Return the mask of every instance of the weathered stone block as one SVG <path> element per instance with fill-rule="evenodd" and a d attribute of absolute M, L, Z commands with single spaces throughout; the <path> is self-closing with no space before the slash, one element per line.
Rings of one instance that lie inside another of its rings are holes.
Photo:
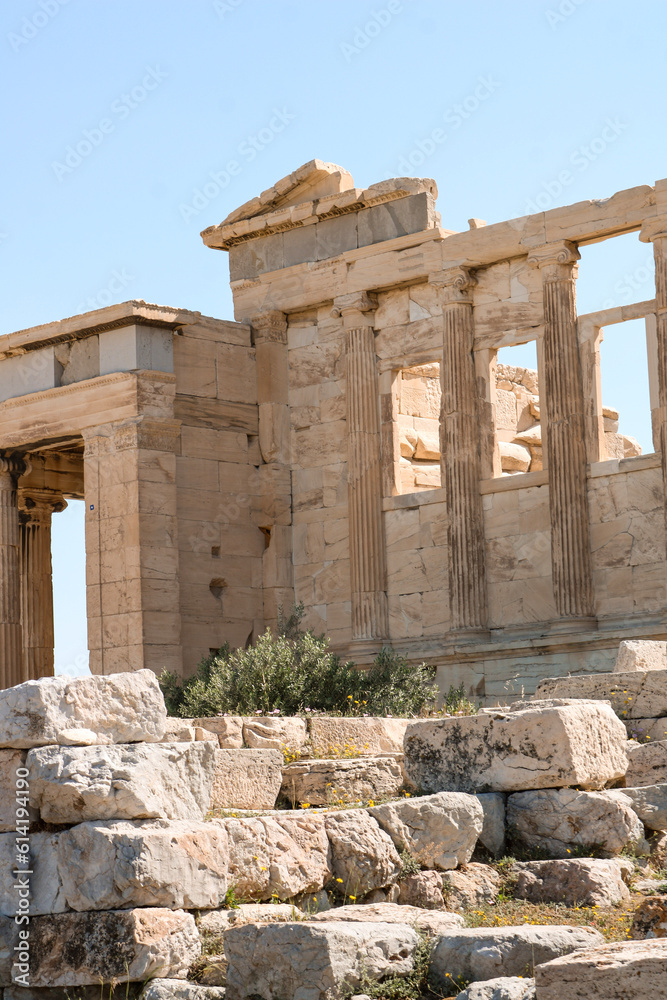
<path fill-rule="evenodd" d="M 403 905 L 409 905 L 423 908 L 428 910 L 443 909 L 445 905 L 442 889 L 442 874 L 436 871 L 420 871 L 402 878 L 398 884 L 399 893 L 398 904 Z"/>
<path fill-rule="evenodd" d="M 225 1000 L 225 987 L 204 986 L 197 983 L 180 980 L 159 978 L 150 980 L 143 991 L 141 1000 Z"/>
<path fill-rule="evenodd" d="M 434 205 L 432 196 L 424 192 L 365 209 L 358 213 L 357 229 L 358 235 L 358 246 L 362 247 L 392 239 L 411 233 L 421 232 L 434 224 Z"/>
<path fill-rule="evenodd" d="M 667 717 L 651 718 L 643 719 L 641 718 L 624 720 L 629 740 L 633 739 L 641 743 L 661 741 L 667 739 Z"/>
<path fill-rule="evenodd" d="M 282 769 L 282 795 L 294 804 L 307 802 L 312 805 L 320 805 L 361 802 L 365 803 L 382 798 L 392 798 L 398 795 L 403 784 L 403 771 L 396 759 L 389 757 L 362 757 L 348 760 L 308 760 L 292 763 Z"/>
<path fill-rule="evenodd" d="M 480 843 L 492 854 L 497 857 L 502 854 L 505 841 L 505 808 L 506 796 L 500 793 L 483 793 L 476 795 L 483 809 L 483 826 L 479 838 Z"/>
<path fill-rule="evenodd" d="M 229 961 L 227 977 L 227 1000 L 243 1000 L 250 996 L 291 1000 L 322 1000 L 337 993 L 344 985 L 353 988 L 359 984 L 363 972 L 378 981 L 387 975 L 406 975 L 412 970 L 414 953 L 419 940 L 415 930 L 403 924 L 334 922 L 322 924 L 302 922 L 283 925 L 249 925 L 229 930 L 225 937 L 225 948 Z"/>
<path fill-rule="evenodd" d="M 473 863 L 456 870 L 446 872 L 443 876 L 442 886 L 447 908 L 452 911 L 464 911 L 477 906 L 494 902 L 498 895 L 501 886 L 500 877 L 494 868 L 488 865 Z"/>
<path fill-rule="evenodd" d="M 667 740 L 657 742 L 652 742 L 637 746 L 628 745 L 627 751 L 628 757 L 628 766 L 625 778 L 626 787 L 639 787 L 667 782 Z"/>
<path fill-rule="evenodd" d="M 389 835 L 382 830 L 376 819 L 366 810 L 359 809 L 327 813 L 324 817 L 326 831 L 332 850 L 332 869 L 340 891 L 349 896 L 361 896 L 373 889 L 380 888 L 395 882 L 402 868 L 401 861 Z"/>
<path fill-rule="evenodd" d="M 535 903 L 553 902 L 564 903 L 568 906 L 595 906 L 610 907 L 629 900 L 630 894 L 623 880 L 620 866 L 616 861 L 596 859 L 551 860 L 517 863 L 514 868 L 518 877 L 514 895 Z"/>
<path fill-rule="evenodd" d="M 654 718 L 667 716 L 667 670 L 652 669 L 631 671 L 544 679 L 537 686 L 535 699 L 553 698 L 608 700 L 616 712 L 624 719 Z"/>
<path fill-rule="evenodd" d="M 65 895 L 58 869 L 58 833 L 39 832 L 30 834 L 29 864 L 18 866 L 16 860 L 17 854 L 15 833 L 7 833 L 0 835 L 0 914 L 13 917 L 16 912 L 19 899 L 16 886 L 26 879 L 29 885 L 29 915 L 36 915 L 62 912 L 67 909 Z M 23 869 L 32 872 L 29 876 L 18 876 L 14 873 Z"/>
<path fill-rule="evenodd" d="M 15 793 L 17 777 L 17 768 L 25 767 L 26 752 L 15 749 L 0 749 L 0 833 L 15 829 L 17 820 L 16 813 L 16 802 Z"/>
<path fill-rule="evenodd" d="M 205 717 L 192 720 L 194 725 L 201 726 L 218 735 L 220 749 L 240 749 L 243 745 L 243 718 L 239 716 L 216 716 L 214 717 Z"/>
<path fill-rule="evenodd" d="M 612 790 L 607 791 L 608 796 L 626 801 L 648 829 L 661 832 L 667 830 L 667 783 Z"/>
<path fill-rule="evenodd" d="M 641 902 L 635 911 L 630 936 L 634 939 L 659 938 L 667 938 L 667 895 L 656 895 Z"/>
<path fill-rule="evenodd" d="M 443 911 L 433 911 L 410 905 L 386 902 L 361 905 L 346 905 L 308 916 L 309 922 L 319 922 L 341 921 L 366 922 L 404 923 L 432 936 L 438 934 L 447 933 L 451 928 L 463 927 L 464 919 L 459 914 Z"/>
<path fill-rule="evenodd" d="M 227 876 L 229 857 L 228 839 L 225 828 L 213 823 L 157 820 L 140 822 L 123 821 L 83 823 L 59 834 L 58 868 L 68 906 L 77 911 L 102 910 L 138 906 L 155 906 L 175 908 L 215 908 L 222 904 L 229 884 Z"/>
<path fill-rule="evenodd" d="M 447 870 L 469 862 L 483 826 L 483 811 L 477 797 L 459 792 L 442 792 L 435 795 L 412 798 L 375 807 L 369 811 L 391 838 L 397 849 L 406 849 L 425 867 Z"/>
<path fill-rule="evenodd" d="M 624 847 L 634 845 L 645 846 L 643 825 L 629 805 L 603 792 L 583 792 L 567 788 L 562 790 L 550 789 L 528 791 L 509 795 L 507 807 L 507 822 L 526 844 L 544 849 L 556 858 L 566 858 L 577 846 L 589 849 L 597 847 L 610 856 L 618 855 Z"/>
<path fill-rule="evenodd" d="M 307 738 L 307 728 L 304 720 L 296 717 L 286 717 L 258 718 L 243 718 L 243 734 L 245 743 L 249 748 L 297 752 L 303 747 Z"/>
<path fill-rule="evenodd" d="M 484 714 L 413 723 L 407 727 L 405 739 L 405 767 L 408 777 L 420 788 L 428 792 L 449 790 L 467 792 L 505 791 L 578 785 L 588 788 L 600 788 L 624 775 L 627 766 L 625 728 L 607 704 L 574 702 L 557 706 L 526 708 L 501 714 Z"/>
<path fill-rule="evenodd" d="M 357 248 L 357 213 L 350 213 L 345 215 L 321 221 L 316 224 L 317 250 L 317 260 L 322 260 L 337 256 L 346 251 Z"/>
<path fill-rule="evenodd" d="M 661 1000 L 665 995 L 665 970 L 667 966 L 667 939 L 615 942 L 581 950 L 574 954 L 568 954 L 543 964 L 536 964 L 535 981 L 539 1000 L 646 1000 Z"/>
<path fill-rule="evenodd" d="M 71 678 L 60 676 L 31 680 L 0 692 L 0 747 L 29 748 L 51 744 L 82 745 L 145 742 L 158 742 L 163 738 L 167 715 L 162 694 L 156 676 L 151 670 L 143 669 L 134 672 L 97 676 Z"/>
<path fill-rule="evenodd" d="M 535 995 L 534 979 L 522 977 L 506 977 L 503 976 L 482 982 L 472 983 L 469 987 L 457 995 L 456 1000 L 535 1000 Z"/>
<path fill-rule="evenodd" d="M 220 749 L 215 752 L 215 771 L 211 799 L 211 810 L 234 808 L 255 810 L 260 809 L 273 809 L 281 787 L 282 775 L 282 755 L 278 750 L 256 749 L 224 750 Z"/>
<path fill-rule="evenodd" d="M 525 925 L 512 927 L 462 929 L 442 936 L 436 943 L 431 956 L 430 977 L 437 988 L 450 988 L 450 984 L 492 979 L 499 976 L 522 976 L 536 964 L 580 949 L 593 947 L 604 942 L 602 935 L 592 928 L 563 926 L 544 926 Z"/>
<path fill-rule="evenodd" d="M 293 904 L 281 903 L 252 903 L 241 904 L 237 907 L 230 909 L 209 910 L 201 915 L 198 922 L 199 931 L 202 936 L 221 937 L 230 927 L 243 925 L 251 923 L 263 923 L 292 921 L 301 917 L 301 913 Z"/>
<path fill-rule="evenodd" d="M 627 640 L 620 643 L 619 650 L 615 663 L 614 671 L 619 673 L 657 669 L 667 670 L 667 642 L 651 640 Z"/>
<path fill-rule="evenodd" d="M 71 913 L 37 917 L 31 922 L 29 983 L 33 987 L 95 985 L 99 988 L 99 983 L 145 981 L 158 973 L 165 978 L 185 979 L 189 967 L 199 955 L 201 948 L 194 918 L 181 910 L 147 908 L 90 913 Z"/>
<path fill-rule="evenodd" d="M 404 737 L 409 720 L 378 717 L 361 718 L 353 717 L 318 717 L 310 720 L 310 736 L 313 752 L 319 756 L 334 756 L 336 752 L 342 753 L 346 750 L 368 755 L 386 752 L 402 753 Z"/>
<path fill-rule="evenodd" d="M 45 822 L 57 824 L 75 824 L 89 820 L 164 818 L 202 820 L 209 807 L 216 764 L 215 748 L 206 742 L 188 743 L 167 743 L 82 747 L 45 747 L 29 751 L 27 765 L 30 771 L 30 800 Z"/>

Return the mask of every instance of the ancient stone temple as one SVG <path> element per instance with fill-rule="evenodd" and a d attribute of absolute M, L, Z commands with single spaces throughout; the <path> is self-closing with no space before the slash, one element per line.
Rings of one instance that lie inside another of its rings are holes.
<path fill-rule="evenodd" d="M 441 686 L 463 683 L 479 697 L 504 700 L 547 676 L 610 668 L 621 638 L 667 638 L 667 567 L 665 559 L 665 489 L 667 466 L 667 181 L 489 226 L 473 218 L 466 233 L 441 228 L 434 181 L 399 177 L 360 191 L 341 167 L 313 160 L 201 234 L 207 247 L 228 252 L 236 322 L 134 300 L 0 338 L 0 685 L 53 671 L 50 523 L 71 497 L 85 500 L 89 648 L 93 673 L 165 667 L 187 675 L 210 649 L 249 642 L 296 600 L 305 603 L 308 625 L 329 635 L 336 649 L 363 664 L 385 643 L 437 665 Z M 601 399 L 599 350 L 604 327 L 639 317 L 646 323 L 655 453 L 642 455 Z M 630 232 L 654 246 L 656 297 L 577 317 L 576 294 L 579 247 Z M 499 347 L 537 342 L 537 372 L 497 364 Z"/>

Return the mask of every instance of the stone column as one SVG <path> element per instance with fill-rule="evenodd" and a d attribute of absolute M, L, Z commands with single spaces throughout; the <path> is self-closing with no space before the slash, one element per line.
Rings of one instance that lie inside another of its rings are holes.
<path fill-rule="evenodd" d="M 54 632 L 51 545 L 51 521 L 53 513 L 63 511 L 67 505 L 62 494 L 51 489 L 19 489 L 21 604 L 21 616 L 24 662 L 24 680 L 54 675 Z"/>
<path fill-rule="evenodd" d="M 382 484 L 379 400 L 374 331 L 367 314 L 376 307 L 372 296 L 363 292 L 340 296 L 335 299 L 332 314 L 344 318 L 347 367 L 348 487 L 352 612 L 352 634 L 354 640 L 382 640 L 388 637 L 386 558 L 382 513 Z"/>
<path fill-rule="evenodd" d="M 474 351 L 474 329 L 472 291 L 476 280 L 468 267 L 459 266 L 431 276 L 431 283 L 440 286 L 443 317 L 443 359 L 441 367 L 442 393 L 441 428 L 441 459 L 442 481 L 445 488 L 449 522 L 448 531 L 449 553 L 449 594 L 452 631 L 471 638 L 487 632 L 487 598 L 485 561 L 483 511 L 479 485 L 481 477 L 481 454 L 480 410 L 477 390 Z"/>
<path fill-rule="evenodd" d="M 656 310 L 655 315 L 655 329 L 650 331 L 654 335 L 657 348 L 657 408 L 652 410 L 653 433 L 656 450 L 660 451 L 662 458 L 663 481 L 666 499 L 667 497 L 667 216 L 644 224 L 640 233 L 640 241 L 651 242 L 653 246 L 655 265 Z M 667 200 L 667 191 L 662 196 Z"/>
<path fill-rule="evenodd" d="M 584 400 L 582 368 L 578 339 L 575 286 L 579 253 L 574 244 L 565 241 L 536 247 L 529 253 L 528 262 L 540 269 L 543 283 L 544 319 L 544 381 L 546 397 L 541 406 L 545 418 L 548 459 L 553 584 L 555 603 L 560 617 L 569 628 L 575 622 L 592 623 L 594 612 L 591 557 Z"/>
<path fill-rule="evenodd" d="M 287 316 L 282 312 L 275 309 L 252 316 L 251 322 L 256 355 L 259 414 L 259 445 L 264 464 L 259 468 L 261 502 L 260 527 L 264 533 L 266 546 L 262 560 L 264 625 L 275 627 L 281 606 L 285 615 L 289 614 L 295 599 L 292 551 L 292 511 L 290 427 L 288 379 Z"/>
<path fill-rule="evenodd" d="M 17 455 L 0 452 L 0 688 L 7 688 L 23 682 L 23 650 L 21 620 L 21 585 L 19 543 L 19 515 L 17 499 L 17 478 L 27 470 L 26 462 Z"/>

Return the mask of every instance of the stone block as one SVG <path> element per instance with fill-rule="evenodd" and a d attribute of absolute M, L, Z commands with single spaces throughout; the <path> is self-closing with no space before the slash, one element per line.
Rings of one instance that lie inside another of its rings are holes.
<path fill-rule="evenodd" d="M 281 787 L 282 775 L 281 768 L 283 757 L 279 751 L 263 749 L 218 749 L 215 753 L 215 771 L 211 799 L 211 809 L 216 810 L 233 808 L 254 810 L 265 809 L 273 809 Z"/>
<path fill-rule="evenodd" d="M 507 791 L 577 785 L 586 788 L 599 788 L 623 776 L 627 767 L 625 728 L 607 704 L 575 702 L 535 708 L 529 705 L 516 711 L 411 723 L 405 731 L 405 772 L 416 786 L 427 792 L 450 790 L 468 792 Z"/>
<path fill-rule="evenodd" d="M 27 765 L 30 771 L 30 800 L 45 822 L 56 824 L 76 824 L 87 820 L 138 819 L 161 818 L 203 820 L 211 801 L 211 791 L 216 765 L 215 748 L 206 742 L 193 743 L 167 743 L 80 747 L 44 747 L 29 751 Z"/>
<path fill-rule="evenodd" d="M 412 233 L 421 232 L 434 224 L 433 197 L 426 193 L 420 193 L 362 210 L 358 214 L 357 230 L 358 234 L 358 246 L 362 247 L 392 239 Z"/>
<path fill-rule="evenodd" d="M 608 700 L 622 719 L 635 719 L 667 716 L 667 670 L 641 670 L 544 679 L 537 684 L 535 699 L 551 698 Z"/>
<path fill-rule="evenodd" d="M 200 935 L 211 937 L 220 937 L 231 927 L 254 923 L 284 922 L 297 919 L 300 915 L 294 904 L 280 903 L 245 903 L 231 909 L 211 910 L 201 914 L 198 923 Z"/>
<path fill-rule="evenodd" d="M 69 913 L 35 917 L 30 926 L 30 957 L 29 980 L 31 987 L 79 986 L 96 985 L 99 991 L 100 983 L 144 981 L 158 974 L 166 978 L 185 979 L 189 967 L 200 954 L 201 947 L 194 919 L 188 912 L 159 908 L 113 910 L 102 913 Z"/>
<path fill-rule="evenodd" d="M 196 909 L 221 907 L 232 879 L 228 880 L 229 849 L 226 829 L 214 823 L 157 820 L 141 821 L 86 822 L 60 833 L 58 848 L 58 869 L 68 906 L 77 911 L 102 910 L 139 906 Z"/>
<path fill-rule="evenodd" d="M 622 673 L 634 671 L 640 671 L 656 669 L 667 670 L 667 642 L 651 640 L 627 640 L 620 643 L 619 650 L 615 663 L 614 672 Z"/>
<path fill-rule="evenodd" d="M 507 824 L 515 829 L 517 835 L 527 845 L 544 849 L 555 858 L 566 858 L 578 847 L 592 850 L 595 846 L 609 856 L 618 855 L 626 847 L 645 845 L 643 824 L 629 805 L 603 792 L 586 792 L 567 788 L 524 791 L 509 796 L 507 806 Z"/>
<path fill-rule="evenodd" d="M 413 958 L 419 939 L 415 931 L 404 924 L 374 923 L 354 923 L 341 921 L 322 924 L 303 922 L 282 925 L 278 924 L 250 925 L 232 929 L 225 935 L 225 948 L 229 963 L 227 977 L 227 1000 L 243 1000 L 251 996 L 280 1000 L 321 1000 L 340 993 L 342 987 L 353 988 L 359 984 L 364 973 L 377 981 L 388 975 L 408 975 L 413 966 Z"/>
<path fill-rule="evenodd" d="M 667 783 L 659 783 L 653 785 L 611 790 L 607 792 L 608 796 L 626 801 L 648 829 L 662 832 L 667 830 Z"/>
<path fill-rule="evenodd" d="M 430 977 L 435 987 L 450 988 L 452 984 L 491 979 L 501 976 L 522 976 L 536 964 L 585 948 L 593 947 L 604 942 L 602 935 L 594 929 L 585 927 L 524 925 L 493 928 L 470 928 L 448 933 L 437 940 L 431 955 Z"/>
<path fill-rule="evenodd" d="M 194 742 L 196 738 L 194 720 L 181 719 L 168 717 L 166 722 L 164 734 L 163 738 L 161 742 L 169 743 L 176 742 Z"/>
<path fill-rule="evenodd" d="M 403 785 L 403 772 L 400 764 L 394 757 L 364 757 L 342 760 L 306 760 L 289 764 L 282 769 L 282 795 L 294 805 L 304 803 L 312 805 L 352 804 L 359 802 L 365 804 L 379 799 L 396 797 Z"/>
<path fill-rule="evenodd" d="M 620 865 L 616 861 L 597 859 L 568 859 L 516 863 L 514 870 L 518 877 L 514 894 L 518 898 L 525 899 L 535 903 L 563 903 L 567 906 L 606 907 L 615 906 L 630 899 L 630 894 L 623 879 Z"/>
<path fill-rule="evenodd" d="M 156 978 L 148 982 L 141 996 L 141 1000 L 225 1000 L 225 987 L 202 986 L 198 983 L 174 979 Z"/>
<path fill-rule="evenodd" d="M 453 911 L 463 911 L 486 904 L 492 903 L 496 900 L 501 887 L 500 877 L 494 868 L 488 865 L 473 863 L 444 874 L 442 884 L 443 893 L 447 909 Z"/>
<path fill-rule="evenodd" d="M 335 921 L 400 923 L 409 925 L 430 936 L 446 933 L 453 928 L 463 927 L 464 919 L 460 915 L 445 911 L 430 911 L 416 906 L 386 902 L 361 905 L 346 905 L 309 916 L 307 921 L 316 923 Z"/>
<path fill-rule="evenodd" d="M 376 888 L 381 888 L 395 882 L 402 869 L 400 858 L 389 836 L 367 810 L 347 810 L 327 813 L 324 817 L 326 832 L 331 845 L 332 869 L 339 890 L 347 896 L 359 897 Z"/>
<path fill-rule="evenodd" d="M 348 213 L 348 214 L 320 221 L 315 225 L 317 244 L 317 260 L 323 260 L 338 256 L 345 251 L 357 248 L 357 213 Z"/>
<path fill-rule="evenodd" d="M 355 717 L 318 717 L 310 720 L 310 738 L 313 752 L 319 756 L 334 756 L 336 752 L 341 753 L 347 750 L 369 755 L 387 752 L 402 753 L 404 736 L 409 720 L 378 717 L 361 718 Z"/>
<path fill-rule="evenodd" d="M 0 749 L 0 809 L 0 833 L 13 830 L 16 826 L 16 802 L 15 793 L 17 778 L 16 769 L 25 767 L 26 752 L 16 749 Z"/>
<path fill-rule="evenodd" d="M 243 721 L 243 730 L 244 742 L 248 747 L 259 749 L 287 750 L 293 753 L 298 752 L 306 742 L 307 736 L 307 728 L 304 720 L 296 717 L 245 717 Z"/>
<path fill-rule="evenodd" d="M 656 742 L 667 739 L 667 717 L 643 719 L 640 718 L 624 720 L 629 740 L 633 739 L 639 743 Z"/>
<path fill-rule="evenodd" d="M 134 672 L 74 678 L 60 676 L 31 680 L 0 692 L 0 747 L 29 748 L 51 744 L 84 745 L 139 742 L 158 742 L 163 738 L 167 716 L 163 697 L 156 676 L 151 670 L 143 669 Z"/>
<path fill-rule="evenodd" d="M 271 816 L 252 818 L 229 818 L 212 822 L 225 827 L 229 840 L 229 884 L 234 886 L 237 895 L 248 899 L 265 900 L 276 897 L 280 900 L 290 899 L 299 894 L 317 892 L 330 880 L 332 874 L 329 843 L 325 827 L 324 816 L 305 811 L 294 813 L 275 813 Z"/>
<path fill-rule="evenodd" d="M 409 905 L 429 910 L 439 910 L 444 908 L 445 903 L 442 891 L 442 875 L 436 871 L 420 871 L 402 878 L 398 884 L 399 894 L 398 901 L 399 905 Z"/>
<path fill-rule="evenodd" d="M 656 895 L 642 901 L 635 910 L 631 932 L 631 937 L 636 940 L 642 940 L 648 938 L 667 938 L 667 895 Z"/>
<path fill-rule="evenodd" d="M 667 966 L 667 939 L 616 942 L 586 949 L 535 966 L 535 981 L 539 1000 L 646 1000 L 661 1000 L 665 995 L 665 970 Z"/>
<path fill-rule="evenodd" d="M 500 441 L 499 448 L 502 471 L 515 473 L 526 472 L 530 468 L 531 460 L 531 454 L 530 449 L 519 443 L 506 442 Z"/>
<path fill-rule="evenodd" d="M 479 793 L 477 797 L 483 809 L 483 826 L 479 838 L 480 843 L 495 857 L 501 856 L 505 842 L 505 804 L 506 798 L 502 793 Z"/>
<path fill-rule="evenodd" d="M 628 767 L 625 777 L 625 783 L 627 787 L 639 787 L 667 782 L 667 739 L 635 746 L 629 743 L 627 748 L 628 760 Z"/>
<path fill-rule="evenodd" d="M 286 231 L 283 235 L 283 266 L 287 267 L 306 262 L 315 262 L 318 258 L 316 223 Z"/>
<path fill-rule="evenodd" d="M 457 995 L 456 1000 L 535 1000 L 534 980 L 526 977 L 510 977 L 502 976 L 490 980 L 474 983 Z"/>
<path fill-rule="evenodd" d="M 240 749 L 243 745 L 243 719 L 239 716 L 217 716 L 196 719 L 192 720 L 194 725 L 201 726 L 217 734 L 220 748 L 225 749 Z"/>
<path fill-rule="evenodd" d="M 0 914 L 13 917 L 16 913 L 19 900 L 16 885 L 25 880 L 29 886 L 29 907 L 27 911 L 30 916 L 44 914 L 64 912 L 67 908 L 63 886 L 58 870 L 58 833 L 36 832 L 30 834 L 28 859 L 30 864 L 17 865 L 17 841 L 14 833 L 0 834 Z M 16 876 L 15 871 L 28 870 L 31 874 L 24 876 Z"/>
<path fill-rule="evenodd" d="M 483 810 L 476 796 L 455 792 L 443 792 L 438 794 L 411 798 L 375 807 L 369 811 L 399 850 L 406 850 L 425 867 L 445 870 L 454 868 L 470 860 L 483 825 Z"/>

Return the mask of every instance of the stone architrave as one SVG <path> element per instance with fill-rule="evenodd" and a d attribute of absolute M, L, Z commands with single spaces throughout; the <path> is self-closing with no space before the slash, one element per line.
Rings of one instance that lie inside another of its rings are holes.
<path fill-rule="evenodd" d="M 2 451 L 0 457 L 0 688 L 7 688 L 19 684 L 23 679 L 23 645 L 21 621 L 21 593 L 19 515 L 17 496 L 17 480 L 27 469 L 26 463 L 20 456 Z"/>
<path fill-rule="evenodd" d="M 363 292 L 339 296 L 334 301 L 332 316 L 342 316 L 345 329 L 347 372 L 348 482 L 352 618 L 352 635 L 355 640 L 381 640 L 388 636 L 386 553 L 382 515 L 382 483 L 379 399 L 374 330 L 368 316 L 377 305 L 373 297 Z"/>
<path fill-rule="evenodd" d="M 449 570 L 449 595 L 452 631 L 473 635 L 487 630 L 487 598 L 483 512 L 479 486 L 481 471 L 479 410 L 473 349 L 474 329 L 472 290 L 477 281 L 469 267 L 460 266 L 430 276 L 430 283 L 440 286 L 443 321 L 443 361 L 441 367 L 442 391 L 441 416 L 441 477 L 445 488 L 448 514 Z"/>
<path fill-rule="evenodd" d="M 54 674 L 54 633 L 51 546 L 51 522 L 53 513 L 63 511 L 67 504 L 62 494 L 57 491 L 31 488 L 18 490 L 20 533 L 21 607 L 21 616 L 24 652 L 24 681 Z"/>
<path fill-rule="evenodd" d="M 543 285 L 545 330 L 543 356 L 546 397 L 542 404 L 546 415 L 546 441 L 549 460 L 549 498 L 551 525 L 552 572 L 554 597 L 559 616 L 570 623 L 578 621 L 589 623 L 594 613 L 585 431 L 585 407 L 582 368 L 578 339 L 575 290 L 579 253 L 574 243 L 564 241 L 535 247 L 528 255 L 528 263 L 540 269 Z"/>

